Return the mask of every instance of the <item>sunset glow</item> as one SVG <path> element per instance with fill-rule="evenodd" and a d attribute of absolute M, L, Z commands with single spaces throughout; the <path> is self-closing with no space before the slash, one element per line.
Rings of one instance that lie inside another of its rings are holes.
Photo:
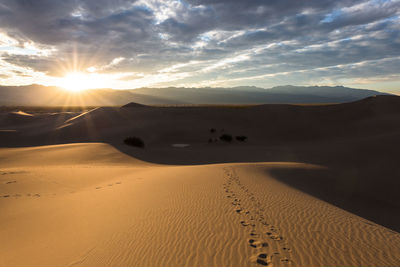
<path fill-rule="evenodd" d="M 400 0 L 334 1 L 257 1 L 153 0 L 96 1 L 92 0 L 70 1 L 53 0 L 49 1 L 27 1 L 0 0 L 0 84 L 9 86 L 35 84 L 60 86 L 60 77 L 66 76 L 63 87 L 72 91 L 87 89 L 89 80 L 98 83 L 96 75 L 103 78 L 106 84 L 101 83 L 97 86 L 90 84 L 90 88 L 135 89 L 142 87 L 221 87 L 254 86 L 265 88 L 289 84 L 307 86 L 343 86 L 355 88 L 379 90 L 400 95 L 400 55 L 399 50 Z M 69 73 L 79 71 L 79 75 Z"/>
<path fill-rule="evenodd" d="M 59 86 L 71 92 L 80 92 L 85 90 L 94 88 L 102 86 L 100 85 L 101 81 L 97 75 L 93 74 L 88 74 L 77 72 L 67 73 L 63 78 L 60 79 Z"/>

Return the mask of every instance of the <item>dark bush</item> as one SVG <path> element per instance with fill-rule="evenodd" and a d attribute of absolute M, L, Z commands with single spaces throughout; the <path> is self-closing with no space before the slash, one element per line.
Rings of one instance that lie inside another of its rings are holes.
<path fill-rule="evenodd" d="M 211 133 L 215 133 L 216 131 L 216 129 L 215 128 L 211 128 L 210 131 Z"/>
<path fill-rule="evenodd" d="M 247 136 L 236 136 L 236 140 L 237 140 L 241 142 L 245 142 L 247 140 Z"/>
<path fill-rule="evenodd" d="M 133 146 L 141 148 L 144 148 L 145 145 L 143 140 L 141 138 L 137 137 L 129 137 L 125 139 L 124 142 L 127 145 Z"/>
<path fill-rule="evenodd" d="M 213 141 L 213 139 L 211 137 L 209 140 L 208 138 L 208 143 L 212 143 Z"/>
<path fill-rule="evenodd" d="M 220 140 L 227 142 L 231 142 L 233 138 L 232 139 L 232 135 L 228 134 L 224 134 L 220 136 Z"/>

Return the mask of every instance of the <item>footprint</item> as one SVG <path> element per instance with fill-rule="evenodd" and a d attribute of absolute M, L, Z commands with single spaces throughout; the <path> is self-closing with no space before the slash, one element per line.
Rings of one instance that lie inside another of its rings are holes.
<path fill-rule="evenodd" d="M 272 240 L 279 241 L 283 240 L 283 237 L 282 236 L 274 235 L 270 235 L 270 237 Z"/>
<path fill-rule="evenodd" d="M 240 206 L 240 202 L 238 201 L 234 201 L 233 200 L 232 205 L 236 206 Z"/>
<path fill-rule="evenodd" d="M 15 181 L 10 181 L 6 182 L 6 184 L 10 184 L 18 182 L 14 180 Z"/>
<path fill-rule="evenodd" d="M 267 254 L 265 253 L 261 253 L 257 255 L 257 258 L 256 263 L 261 265 L 266 266 L 268 265 L 267 256 Z"/>
<path fill-rule="evenodd" d="M 250 236 L 255 237 L 259 237 L 260 235 L 254 230 L 253 229 L 250 233 Z"/>
<path fill-rule="evenodd" d="M 103 187 L 96 187 L 96 189 L 101 189 Z"/>
<path fill-rule="evenodd" d="M 113 184 L 108 184 L 108 186 L 113 186 Z"/>
<path fill-rule="evenodd" d="M 121 184 L 121 182 L 116 182 L 116 184 Z"/>
<path fill-rule="evenodd" d="M 251 225 L 249 223 L 245 221 L 241 221 L 240 223 L 242 226 L 246 226 L 244 227 Z"/>
<path fill-rule="evenodd" d="M 40 194 L 36 194 L 33 196 L 37 197 L 40 197 Z"/>
<path fill-rule="evenodd" d="M 6 198 L 10 197 L 10 195 L 3 195 L 4 198 Z"/>
<path fill-rule="evenodd" d="M 263 242 L 258 240 L 253 239 L 249 239 L 249 241 L 248 241 L 250 246 L 254 248 L 257 248 L 268 247 L 268 243 L 267 242 Z"/>
<path fill-rule="evenodd" d="M 289 259 L 285 258 L 283 259 L 280 260 L 280 261 L 285 263 L 289 263 L 293 262 Z"/>

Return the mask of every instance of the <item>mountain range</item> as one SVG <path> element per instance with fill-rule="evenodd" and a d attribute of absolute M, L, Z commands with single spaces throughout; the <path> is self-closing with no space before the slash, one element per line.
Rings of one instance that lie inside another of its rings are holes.
<path fill-rule="evenodd" d="M 356 101 L 370 96 L 379 95 L 389 95 L 378 91 L 361 89 L 357 89 L 340 86 L 331 87 L 329 86 L 295 86 L 289 85 L 283 86 L 279 86 L 267 89 L 251 86 L 244 86 L 228 88 L 223 88 L 219 87 L 215 88 L 206 87 L 202 88 L 187 88 L 179 87 L 157 88 L 144 88 L 123 90 L 109 89 L 91 89 L 77 93 L 73 93 L 57 87 L 46 86 L 33 84 L 25 86 L 0 86 L 0 106 L 118 106 L 133 102 L 148 105 L 167 105 L 200 104 L 305 104 L 328 103 L 340 103 Z"/>

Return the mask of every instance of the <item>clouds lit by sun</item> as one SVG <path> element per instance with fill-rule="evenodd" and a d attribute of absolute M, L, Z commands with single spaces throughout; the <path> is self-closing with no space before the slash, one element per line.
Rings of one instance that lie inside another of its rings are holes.
<path fill-rule="evenodd" d="M 69 1 L 60 0 L 42 1 L 0 1 L 0 85 L 17 85 L 35 83 L 60 86 L 72 91 L 94 88 L 106 88 L 125 89 L 147 86 L 185 86 L 189 87 L 254 85 L 265 88 L 285 84 L 308 85 L 340 85 L 400 92 L 400 55 L 399 51 L 400 1 L 396 0 L 354 0 L 266 1 L 148 0 L 105 1 L 93 0 Z"/>

